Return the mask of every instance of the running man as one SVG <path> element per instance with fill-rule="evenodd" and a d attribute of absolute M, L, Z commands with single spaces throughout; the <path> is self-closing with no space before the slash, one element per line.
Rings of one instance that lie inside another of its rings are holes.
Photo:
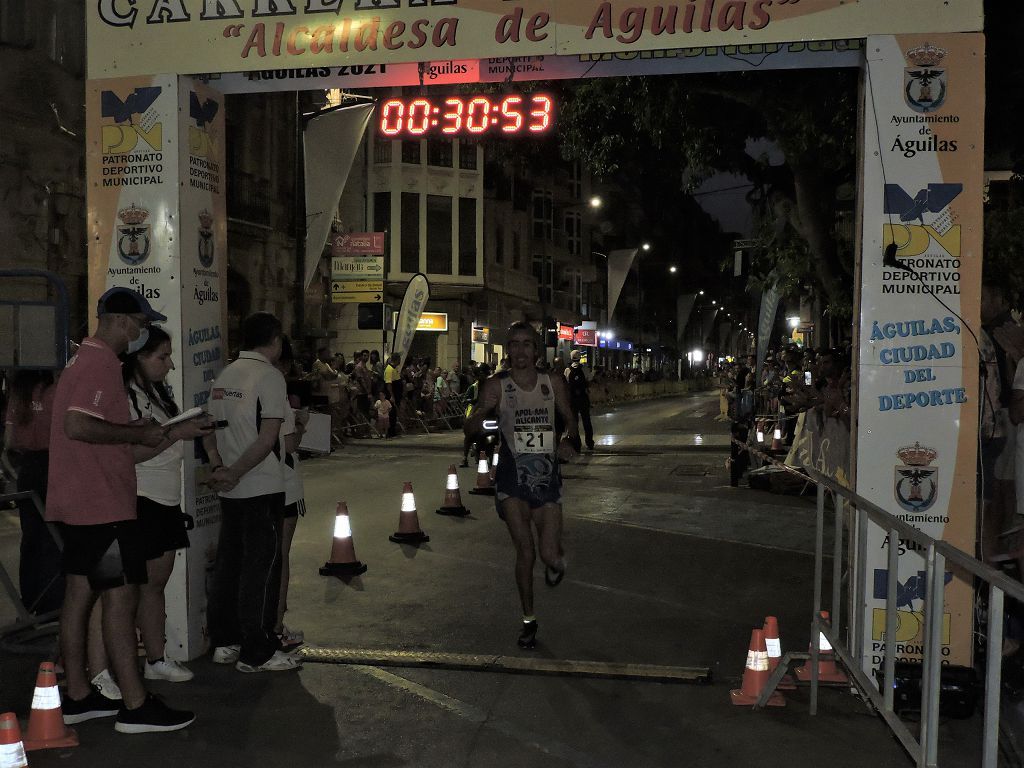
<path fill-rule="evenodd" d="M 566 567 L 562 542 L 561 480 L 558 462 L 573 457 L 579 445 L 578 429 L 571 411 L 566 384 L 562 378 L 538 371 L 535 364 L 540 347 L 537 333 L 527 322 L 516 322 L 509 327 L 506 338 L 510 366 L 483 382 L 478 404 L 463 426 L 467 436 L 482 432 L 484 420 L 497 414 L 501 445 L 496 480 L 496 502 L 498 514 L 506 523 L 516 550 L 515 576 L 523 610 L 522 625 L 518 640 L 521 649 L 535 648 L 538 625 L 533 606 L 533 572 L 536 554 L 533 527 L 539 540 L 539 554 L 545 565 L 545 582 L 556 587 L 563 579 Z M 556 410 L 569 426 L 566 436 L 555 445 Z"/>

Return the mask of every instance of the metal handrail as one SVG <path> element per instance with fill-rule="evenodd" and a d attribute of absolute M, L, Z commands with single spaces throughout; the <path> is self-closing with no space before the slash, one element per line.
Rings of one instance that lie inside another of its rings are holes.
<path fill-rule="evenodd" d="M 939 700 L 941 685 L 941 639 L 946 561 L 952 562 L 989 584 L 989 599 L 984 712 L 982 768 L 996 768 L 998 760 L 999 710 L 1003 607 L 1006 594 L 1024 603 L 1024 586 L 950 544 L 933 538 L 813 469 L 805 469 L 817 486 L 815 569 L 812 638 L 820 634 L 826 638 L 866 696 L 919 766 L 930 768 L 938 765 Z M 860 667 L 859 653 L 852 653 L 834 628 L 840 626 L 842 544 L 842 517 L 836 504 L 833 562 L 832 621 L 823 621 L 821 601 L 824 551 L 824 516 L 826 491 L 847 501 L 857 516 L 858 530 L 865 530 L 868 519 L 888 532 L 890 542 L 906 539 L 919 545 L 925 552 L 926 575 L 924 653 L 922 677 L 922 717 L 919 737 L 915 737 L 894 711 L 897 578 L 899 547 L 890 545 L 888 552 L 888 585 L 886 599 L 885 650 L 882 693 Z M 817 712 L 819 643 L 811 642 L 811 715 Z"/>

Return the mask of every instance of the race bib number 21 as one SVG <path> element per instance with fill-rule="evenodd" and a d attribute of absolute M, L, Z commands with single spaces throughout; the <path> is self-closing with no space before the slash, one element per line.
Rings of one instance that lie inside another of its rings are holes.
<path fill-rule="evenodd" d="M 517 427 L 514 432 L 515 448 L 516 453 L 551 453 L 554 449 L 554 432 L 551 426 L 532 426 L 530 427 Z"/>

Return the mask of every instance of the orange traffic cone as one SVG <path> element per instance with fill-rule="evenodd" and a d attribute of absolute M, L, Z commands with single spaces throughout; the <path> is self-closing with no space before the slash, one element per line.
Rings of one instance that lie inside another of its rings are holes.
<path fill-rule="evenodd" d="M 26 753 L 22 742 L 19 724 L 15 714 L 10 712 L 0 715 L 0 768 L 27 768 L 28 764 Z"/>
<path fill-rule="evenodd" d="M 774 452 L 781 451 L 782 447 L 782 436 L 781 421 L 774 424 L 773 434 L 770 451 Z"/>
<path fill-rule="evenodd" d="M 824 634 L 819 633 L 818 681 L 828 683 L 845 684 L 849 682 L 848 676 L 837 666 L 833 649 Z M 809 682 L 811 678 L 812 667 L 810 661 L 795 670 L 796 678 L 803 682 Z M 829 612 L 821 611 L 820 615 L 827 623 L 829 620 Z"/>
<path fill-rule="evenodd" d="M 470 510 L 464 507 L 462 503 L 456 468 L 453 463 L 448 469 L 445 495 L 442 505 L 436 510 L 436 514 L 463 517 L 470 514 Z"/>
<path fill-rule="evenodd" d="M 346 502 L 338 501 L 336 509 L 336 516 L 330 560 L 319 570 L 320 575 L 342 578 L 350 577 L 364 573 L 367 569 L 366 565 L 357 560 L 352 539 L 350 521 Z"/>
<path fill-rule="evenodd" d="M 402 498 L 398 531 L 388 538 L 393 542 L 403 544 L 412 544 L 416 545 L 429 541 L 429 537 L 420 529 L 414 496 L 411 482 L 406 481 L 404 485 Z"/>
<path fill-rule="evenodd" d="M 773 673 L 779 665 L 782 655 L 778 621 L 775 616 L 766 616 L 763 629 L 769 662 L 769 671 Z M 791 675 L 785 674 L 777 686 L 777 690 L 796 690 L 796 685 Z"/>
<path fill-rule="evenodd" d="M 493 453 L 489 471 L 489 475 L 493 485 L 496 480 L 497 467 L 499 462 L 499 455 L 500 451 L 497 447 Z"/>
<path fill-rule="evenodd" d="M 487 455 L 484 451 L 480 451 L 478 459 L 478 470 L 476 478 L 476 486 L 468 493 L 480 495 L 495 495 L 494 484 L 490 474 L 488 463 Z"/>
<path fill-rule="evenodd" d="M 27 751 L 50 748 L 78 746 L 78 737 L 74 730 L 65 726 L 60 704 L 60 697 L 53 662 L 42 662 L 39 668 L 24 745 Z"/>
<path fill-rule="evenodd" d="M 731 701 L 735 705 L 751 706 L 756 703 L 770 675 L 766 645 L 762 629 L 754 629 L 752 633 L 741 688 L 730 692 Z M 767 705 L 779 707 L 785 706 L 785 699 L 777 692 L 773 692 L 768 700 Z"/>

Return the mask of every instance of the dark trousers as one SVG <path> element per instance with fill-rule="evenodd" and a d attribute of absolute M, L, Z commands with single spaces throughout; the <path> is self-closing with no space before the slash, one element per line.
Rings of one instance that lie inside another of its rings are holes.
<path fill-rule="evenodd" d="M 731 443 L 730 482 L 731 486 L 736 487 L 750 465 L 750 453 L 733 442 Z M 745 445 L 749 436 L 749 424 L 745 422 L 733 422 L 731 428 L 731 439 L 739 441 Z"/>
<path fill-rule="evenodd" d="M 277 493 L 242 499 L 221 498 L 221 526 L 208 607 L 208 626 L 212 644 L 218 646 L 241 644 L 240 661 L 257 666 L 268 660 L 280 646 L 273 629 L 276 623 L 281 573 L 281 536 L 284 507 L 284 493 Z"/>
<path fill-rule="evenodd" d="M 23 604 L 33 613 L 43 613 L 60 609 L 63 602 L 65 581 L 61 569 L 61 557 L 60 550 L 41 514 L 31 499 L 18 501 L 21 531 L 19 574 L 19 584 Z M 48 451 L 32 451 L 23 453 L 18 475 L 17 491 L 35 491 L 45 508 L 48 477 Z"/>
<path fill-rule="evenodd" d="M 394 406 L 389 412 L 389 429 L 388 436 L 393 437 L 397 436 L 397 426 L 399 411 L 401 406 L 403 393 L 402 389 L 405 384 L 400 380 L 391 384 L 392 391 L 394 399 Z"/>
<path fill-rule="evenodd" d="M 577 422 L 582 418 L 584 438 L 587 447 L 593 448 L 594 444 L 594 439 L 590 411 L 590 405 L 589 401 L 572 403 L 572 409 Z"/>

